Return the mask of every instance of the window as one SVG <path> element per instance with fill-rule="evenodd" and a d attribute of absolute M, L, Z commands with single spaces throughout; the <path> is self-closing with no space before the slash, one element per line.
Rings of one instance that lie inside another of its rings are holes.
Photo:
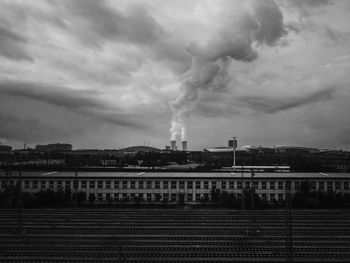
<path fill-rule="evenodd" d="M 155 181 L 155 188 L 158 189 L 160 188 L 160 181 Z"/>
<path fill-rule="evenodd" d="M 45 188 L 46 186 L 46 182 L 45 181 L 41 181 L 41 188 Z"/>
<path fill-rule="evenodd" d="M 201 196 L 200 195 L 198 192 L 195 197 L 195 198 L 197 202 L 200 201 Z"/>
<path fill-rule="evenodd" d="M 111 193 L 106 193 L 106 199 L 107 201 L 111 201 L 112 200 Z"/>
<path fill-rule="evenodd" d="M 344 190 L 349 190 L 349 182 L 344 182 L 344 186 L 343 184 Z"/>
<path fill-rule="evenodd" d="M 65 184 L 66 189 L 67 188 L 71 188 L 71 181 L 66 181 Z"/>
<path fill-rule="evenodd" d="M 294 184 L 294 186 L 295 190 L 299 190 L 300 188 L 300 182 L 299 181 L 295 181 Z"/>
<path fill-rule="evenodd" d="M 54 188 L 54 181 L 51 181 L 50 179 L 49 183 L 49 187 L 50 189 Z"/>
<path fill-rule="evenodd" d="M 111 181 L 106 181 L 106 188 L 109 189 L 111 188 Z"/>
<path fill-rule="evenodd" d="M 2 180 L 1 182 L 1 186 L 4 190 L 6 188 L 6 184 L 7 185 L 5 180 Z"/>
<path fill-rule="evenodd" d="M 135 181 L 131 181 L 130 185 L 131 189 L 135 189 Z"/>
<path fill-rule="evenodd" d="M 29 188 L 30 186 L 30 181 L 27 180 L 23 183 L 25 183 L 24 186 L 25 188 Z"/>
<path fill-rule="evenodd" d="M 217 182 L 216 181 L 212 181 L 212 189 L 216 189 L 217 187 Z"/>
<path fill-rule="evenodd" d="M 143 181 L 139 181 L 139 189 L 143 189 L 144 187 L 144 182 Z"/>
<path fill-rule="evenodd" d="M 196 181 L 195 183 L 195 187 L 196 189 L 200 189 L 201 187 L 201 182 L 200 181 Z"/>
<path fill-rule="evenodd" d="M 221 183 L 221 187 L 222 189 L 226 189 L 226 181 L 222 181 Z"/>
<path fill-rule="evenodd" d="M 271 181 L 270 184 L 270 189 L 274 190 L 275 188 L 275 182 Z"/>
<path fill-rule="evenodd" d="M 33 189 L 37 189 L 38 187 L 38 181 L 34 180 L 36 181 L 33 181 Z"/>
<path fill-rule="evenodd" d="M 127 181 L 122 181 L 122 187 L 123 189 L 127 189 Z"/>
<path fill-rule="evenodd" d="M 327 182 L 327 189 L 328 191 L 333 190 L 333 183 L 331 182 Z"/>
<path fill-rule="evenodd" d="M 283 183 L 284 182 L 280 181 L 278 183 L 278 189 L 281 190 L 283 189 Z"/>
<path fill-rule="evenodd" d="M 234 189 L 234 181 L 230 181 L 229 183 L 229 187 L 230 189 Z"/>
<path fill-rule="evenodd" d="M 89 187 L 90 189 L 94 189 L 95 187 L 95 181 L 90 181 L 89 183 Z"/>
<path fill-rule="evenodd" d="M 152 194 L 148 193 L 147 194 L 147 201 L 152 201 Z"/>
<path fill-rule="evenodd" d="M 176 189 L 176 181 L 172 181 L 171 183 L 171 187 L 172 189 Z"/>
<path fill-rule="evenodd" d="M 117 190 L 118 189 L 120 188 L 119 181 L 114 181 L 114 186 Z"/>
<path fill-rule="evenodd" d="M 270 201 L 275 201 L 275 194 L 270 194 Z"/>
<path fill-rule="evenodd" d="M 209 194 L 207 193 L 204 194 L 204 199 L 205 201 L 209 201 Z"/>
<path fill-rule="evenodd" d="M 283 201 L 283 194 L 278 194 L 278 201 L 281 202 Z"/>
<path fill-rule="evenodd" d="M 237 183 L 237 189 L 242 189 L 242 183 L 243 182 L 239 181 Z"/>
<path fill-rule="evenodd" d="M 103 181 L 98 181 L 98 189 L 102 189 L 103 187 Z"/>
<path fill-rule="evenodd" d="M 267 195 L 266 194 L 262 194 L 262 198 L 261 196 L 262 200 L 266 201 L 267 199 Z"/>
<path fill-rule="evenodd" d="M 204 181 L 204 189 L 208 189 L 209 188 L 209 184 L 208 181 Z"/>
<path fill-rule="evenodd" d="M 147 188 L 150 189 L 152 188 L 152 181 L 147 181 Z"/>
<path fill-rule="evenodd" d="M 169 197 L 168 193 L 164 193 L 166 194 L 163 194 L 163 200 L 168 201 Z"/>
<path fill-rule="evenodd" d="M 163 183 L 163 187 L 164 189 L 168 189 L 168 181 L 164 181 Z"/>
<path fill-rule="evenodd" d="M 340 182 L 336 182 L 335 185 L 335 190 L 340 190 L 341 189 L 341 185 Z"/>
<path fill-rule="evenodd" d="M 82 181 L 81 183 L 81 187 L 82 189 L 86 189 L 87 187 L 87 182 L 86 181 Z"/>
<path fill-rule="evenodd" d="M 316 183 L 317 182 L 313 181 L 311 183 L 311 190 L 316 190 Z"/>
<path fill-rule="evenodd" d="M 12 180 L 9 181 L 9 186 L 12 187 L 14 187 L 14 181 Z M 45 187 L 45 186 L 44 185 L 44 187 Z"/>
<path fill-rule="evenodd" d="M 73 185 L 74 189 L 78 189 L 78 182 L 76 179 L 73 183 Z"/>
<path fill-rule="evenodd" d="M 262 185 L 261 183 L 262 189 L 266 189 L 267 188 L 266 183 L 265 181 L 262 181 Z"/>
<path fill-rule="evenodd" d="M 174 201 L 172 202 L 176 201 L 176 193 L 172 193 L 171 196 L 171 201 Z"/>
<path fill-rule="evenodd" d="M 184 181 L 180 181 L 179 183 L 179 187 L 180 189 L 184 189 Z"/>
<path fill-rule="evenodd" d="M 255 189 L 258 189 L 258 183 L 259 182 L 255 181 L 253 183 Z"/>
<path fill-rule="evenodd" d="M 97 196 L 98 197 L 98 201 L 102 201 L 103 199 L 102 193 L 98 193 Z"/>
<path fill-rule="evenodd" d="M 132 201 L 136 200 L 135 195 L 135 193 L 131 193 L 131 195 L 130 196 Z"/>
<path fill-rule="evenodd" d="M 57 181 L 57 188 L 62 188 L 62 181 Z M 85 186 L 85 188 L 86 188 L 86 187 Z"/>
<path fill-rule="evenodd" d="M 245 182 L 245 188 L 248 189 L 250 188 L 250 182 L 248 181 L 249 182 Z"/>
<path fill-rule="evenodd" d="M 237 194 L 237 199 L 240 200 L 242 199 L 242 194 L 240 193 Z"/>
<path fill-rule="evenodd" d="M 192 190 L 193 186 L 193 182 L 192 181 L 188 181 L 190 182 L 187 182 L 187 188 Z"/>
<path fill-rule="evenodd" d="M 187 196 L 187 201 L 192 202 L 193 200 L 193 194 L 191 193 L 190 192 Z"/>
<path fill-rule="evenodd" d="M 319 189 L 320 191 L 324 191 L 325 186 L 324 183 L 325 182 L 319 182 Z"/>

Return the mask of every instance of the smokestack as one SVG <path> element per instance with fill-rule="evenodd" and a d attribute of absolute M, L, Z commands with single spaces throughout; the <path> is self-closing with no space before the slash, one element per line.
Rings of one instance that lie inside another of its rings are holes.
<path fill-rule="evenodd" d="M 182 147 L 183 151 L 187 151 L 187 141 L 182 141 Z"/>
<path fill-rule="evenodd" d="M 171 143 L 171 148 L 174 152 L 176 149 L 176 140 L 172 140 Z"/>

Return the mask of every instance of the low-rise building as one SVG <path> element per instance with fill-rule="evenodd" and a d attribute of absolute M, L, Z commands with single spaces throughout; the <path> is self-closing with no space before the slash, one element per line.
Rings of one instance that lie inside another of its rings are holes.
<path fill-rule="evenodd" d="M 346 173 L 263 173 L 255 174 L 252 178 L 251 173 L 196 173 L 146 172 L 81 172 L 77 173 L 71 172 L 51 172 L 47 173 L 33 172 L 22 172 L 22 191 L 33 193 L 46 189 L 59 190 L 69 189 L 73 191 L 83 191 L 90 195 L 95 195 L 99 202 L 103 202 L 109 199 L 148 202 L 160 201 L 194 203 L 200 202 L 204 200 L 211 201 L 212 190 L 219 190 L 234 194 L 237 199 L 242 198 L 243 191 L 253 188 L 262 200 L 269 201 L 282 201 L 286 199 L 287 189 L 292 194 L 298 191 L 303 183 L 307 182 L 311 191 L 332 191 L 336 193 L 350 193 L 350 174 Z M 0 174 L 0 189 L 3 190 L 10 186 L 15 186 L 20 178 L 17 172 L 7 173 L 3 170 Z"/>
<path fill-rule="evenodd" d="M 61 152 L 72 151 L 72 146 L 71 144 L 63 143 L 56 143 L 56 144 L 38 145 L 35 146 L 35 150 L 45 152 L 53 152 L 53 151 L 57 152 Z"/>

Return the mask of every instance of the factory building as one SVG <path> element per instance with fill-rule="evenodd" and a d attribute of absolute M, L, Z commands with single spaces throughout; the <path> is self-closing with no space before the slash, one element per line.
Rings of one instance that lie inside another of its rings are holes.
<path fill-rule="evenodd" d="M 40 145 L 37 145 L 35 146 L 35 150 L 45 152 L 51 152 L 55 151 L 59 152 L 72 151 L 72 145 L 70 144 L 62 143 L 64 144 L 58 143 L 54 144 Z"/>
<path fill-rule="evenodd" d="M 308 182 L 310 186 L 310 191 L 331 191 L 350 194 L 350 174 L 346 173 L 331 173 L 327 174 L 321 173 L 256 173 L 253 178 L 250 173 L 237 173 L 236 175 L 229 173 L 162 173 L 149 172 L 145 173 L 129 172 L 53 172 L 49 173 L 31 172 L 23 172 L 21 177 L 22 185 L 22 191 L 32 193 L 38 192 L 42 190 L 51 189 L 55 191 L 62 190 L 69 188 L 72 192 L 77 191 L 86 191 L 87 197 L 94 194 L 98 202 L 103 202 L 111 198 L 118 200 L 127 200 L 131 201 L 138 200 L 142 202 L 167 201 L 172 202 L 197 203 L 204 200 L 211 201 L 211 190 L 216 189 L 232 193 L 240 200 L 243 190 L 253 188 L 262 200 L 271 201 L 283 201 L 286 197 L 286 186 L 288 182 L 292 194 L 299 190 L 303 182 Z M 2 191 L 8 186 L 15 186 L 19 179 L 18 172 L 9 173 L 1 170 L 0 175 L 0 190 Z"/>
<path fill-rule="evenodd" d="M 4 145 L 0 144 L 0 153 L 8 153 L 12 151 L 12 146 Z"/>

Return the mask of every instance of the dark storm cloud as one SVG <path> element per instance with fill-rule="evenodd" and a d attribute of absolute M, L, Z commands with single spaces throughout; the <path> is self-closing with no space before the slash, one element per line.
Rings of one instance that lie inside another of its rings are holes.
<path fill-rule="evenodd" d="M 99 46 L 106 40 L 112 40 L 123 41 L 140 44 L 150 44 L 154 42 L 163 34 L 163 30 L 153 17 L 149 15 L 147 9 L 141 6 L 136 6 L 132 7 L 125 13 L 112 8 L 107 5 L 106 1 L 84 0 L 77 0 L 73 1 L 64 1 L 59 3 L 65 10 L 64 15 L 67 20 L 65 23 L 66 27 L 74 33 L 75 37 L 79 38 L 83 44 Z"/>
<path fill-rule="evenodd" d="M 299 107 L 321 101 L 325 101 L 333 99 L 333 94 L 336 90 L 333 88 L 329 88 L 324 90 L 318 91 L 308 95 L 295 97 L 285 98 L 278 98 L 278 99 L 265 96 L 254 96 L 254 95 L 242 97 L 239 100 L 247 107 L 253 110 L 258 113 L 260 112 L 265 113 L 275 113 L 286 110 Z"/>
<path fill-rule="evenodd" d="M 323 7 L 329 6 L 330 5 L 334 3 L 330 0 L 287 0 L 287 5 L 288 5 L 293 8 L 297 8 L 299 10 L 299 14 L 300 16 L 305 18 L 310 16 L 313 12 L 317 11 Z"/>
<path fill-rule="evenodd" d="M 283 15 L 279 7 L 275 3 L 274 1 L 270 0 L 264 1 L 257 1 L 257 6 L 255 7 L 256 11 L 256 19 L 259 23 L 259 29 L 256 34 L 256 40 L 261 43 L 264 43 L 268 45 L 274 45 L 286 32 L 283 21 Z"/>
<path fill-rule="evenodd" d="M 178 72 L 183 72 L 190 62 L 190 58 L 186 52 L 184 43 L 178 39 L 174 39 L 150 14 L 145 5 L 132 5 L 122 12 L 122 11 L 109 7 L 106 1 L 82 0 L 64 1 L 64 7 L 66 9 L 63 15 L 66 19 L 65 25 L 65 29 L 73 35 L 73 37 L 78 38 L 83 45 L 91 46 L 100 48 L 108 41 L 131 44 L 140 48 L 145 52 L 150 52 L 156 60 L 165 62 L 169 67 Z"/>
<path fill-rule="evenodd" d="M 27 54 L 25 50 L 25 46 L 26 40 L 22 37 L 14 32 L 10 30 L 0 26 L 0 55 L 13 60 L 22 60 L 33 61 L 33 59 Z"/>
<path fill-rule="evenodd" d="M 48 124 L 43 121 L 33 117 L 22 117 L 13 115 L 9 115 L 0 113 L 0 138 L 5 138 L 11 140 L 16 140 L 28 142 L 35 142 L 49 140 L 55 140 L 64 139 L 69 136 L 73 134 L 77 134 L 78 130 L 73 130 L 71 129 L 67 130 L 62 127 L 62 124 L 54 128 L 52 124 Z"/>
<path fill-rule="evenodd" d="M 7 81 L 0 81 L 0 93 L 8 94 L 8 95 L 25 97 L 37 100 L 43 101 L 50 104 L 63 107 L 70 109 L 75 109 L 94 108 L 98 107 L 102 108 L 104 107 L 103 103 L 95 99 L 94 96 L 98 95 L 98 92 L 87 90 L 89 91 L 77 91 L 58 86 L 50 85 L 45 85 L 41 83 L 23 82 Z"/>
<path fill-rule="evenodd" d="M 327 5 L 331 4 L 332 1 L 328 0 L 292 0 L 289 2 L 297 6 L 302 7 L 317 7 L 325 5 Z"/>
<path fill-rule="evenodd" d="M 108 103 L 96 97 L 101 94 L 91 90 L 73 90 L 60 86 L 46 85 L 38 83 L 24 82 L 2 81 L 0 84 L 0 94 L 27 98 L 65 108 L 72 111 L 101 119 L 112 124 L 136 128 L 145 128 L 149 127 L 138 120 L 134 120 L 130 114 L 122 112 L 118 108 L 109 106 Z"/>

